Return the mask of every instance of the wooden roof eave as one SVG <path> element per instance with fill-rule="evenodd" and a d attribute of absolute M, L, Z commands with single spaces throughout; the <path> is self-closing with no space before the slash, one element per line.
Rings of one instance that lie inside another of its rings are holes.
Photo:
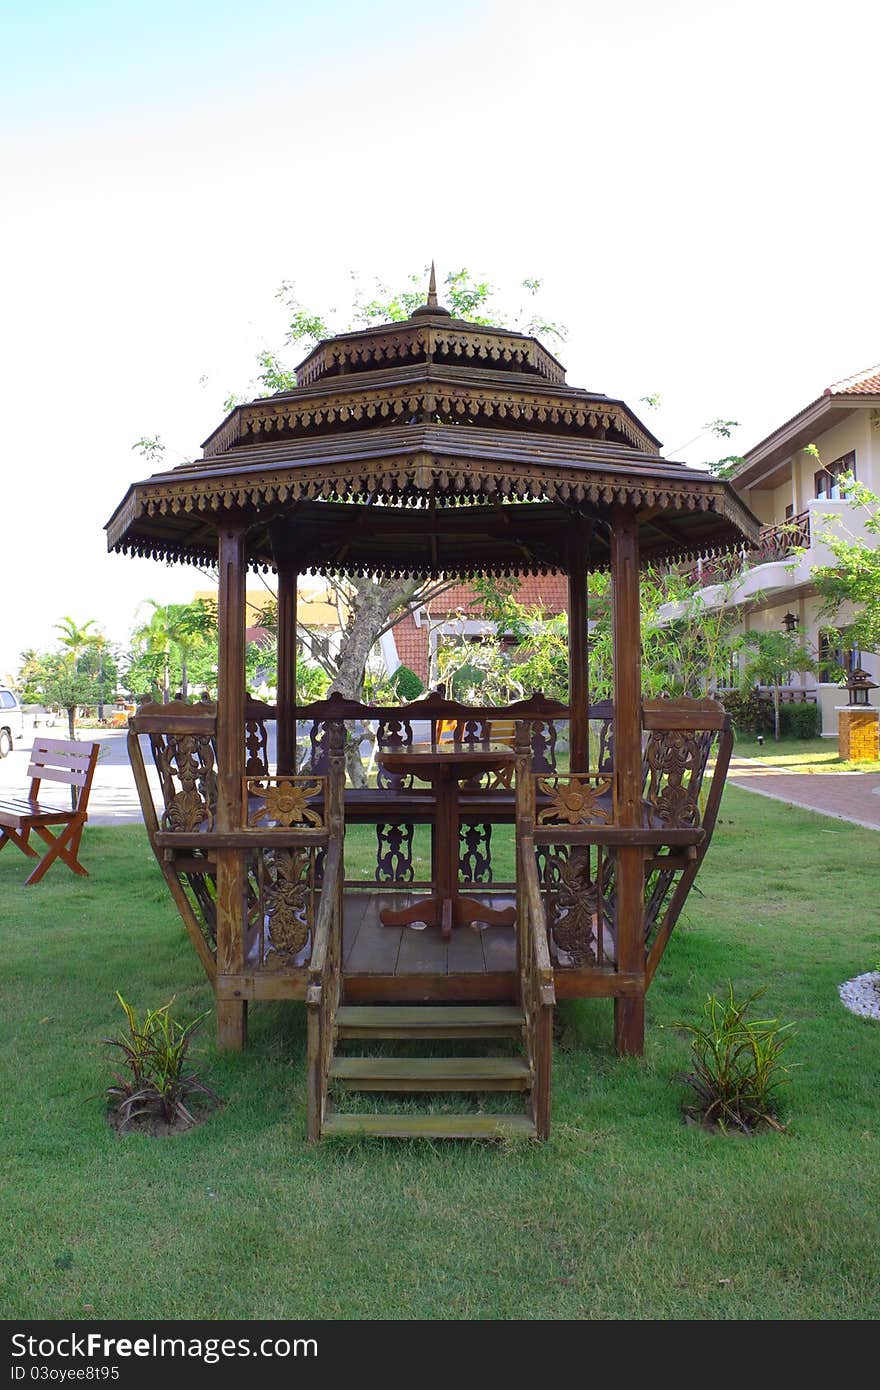
<path fill-rule="evenodd" d="M 631 448 L 659 455 L 660 442 L 624 401 L 564 384 L 556 385 L 513 373 L 508 374 L 471 367 L 443 367 L 422 363 L 328 379 L 290 392 L 278 393 L 236 406 L 202 444 L 205 458 L 221 458 L 253 445 L 255 438 L 277 444 L 281 435 L 298 440 L 326 438 L 331 430 L 339 438 L 353 429 L 392 428 L 409 413 L 430 415 L 444 402 L 466 407 L 473 414 L 515 419 L 524 430 L 544 415 L 561 417 L 545 427 L 549 434 L 562 422 L 569 428 L 592 430 L 600 427 L 617 431 Z M 375 426 L 362 422 L 375 419 Z"/>
<path fill-rule="evenodd" d="M 198 514 L 201 525 L 213 514 L 239 510 L 260 514 L 282 511 L 298 499 L 372 496 L 394 504 L 407 491 L 413 503 L 434 497 L 440 503 L 469 497 L 491 501 L 557 500 L 566 504 L 631 505 L 660 512 L 713 511 L 733 525 L 747 543 L 756 539 L 759 524 L 728 482 L 631 451 L 608 451 L 597 445 L 586 452 L 597 455 L 592 460 L 564 461 L 565 441 L 521 439 L 520 446 L 499 451 L 498 440 L 484 439 L 489 432 L 450 427 L 432 432 L 445 447 L 440 454 L 417 448 L 431 431 L 410 429 L 393 454 L 340 460 L 339 440 L 325 462 L 310 447 L 308 460 L 279 459 L 276 450 L 259 452 L 267 463 L 233 472 L 228 466 L 189 465 L 133 484 L 106 526 L 109 549 L 121 548 L 137 522 L 145 517 L 169 517 Z M 178 539 L 179 527 L 173 524 L 168 540 Z"/>

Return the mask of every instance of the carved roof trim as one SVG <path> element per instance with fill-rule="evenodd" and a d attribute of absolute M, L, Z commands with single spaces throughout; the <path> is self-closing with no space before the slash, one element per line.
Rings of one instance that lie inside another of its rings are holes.
<path fill-rule="evenodd" d="M 623 402 L 570 387 L 551 388 L 520 377 L 508 383 L 496 374 L 475 374 L 472 379 L 437 375 L 425 366 L 402 379 L 385 377 L 381 383 L 345 378 L 304 391 L 261 398 L 236 408 L 203 445 L 205 457 L 214 458 L 258 439 L 374 427 L 389 428 L 416 418 L 429 423 L 430 417 L 477 420 L 491 428 L 498 421 L 512 421 L 521 427 L 535 430 L 616 431 L 632 448 L 659 454 L 659 443 Z"/>
<path fill-rule="evenodd" d="M 486 361 L 492 359 L 526 367 L 548 380 L 560 383 L 565 381 L 565 371 L 561 363 L 533 336 L 518 331 L 451 318 L 446 314 L 429 315 L 367 327 L 322 340 L 296 368 L 298 385 L 304 386 L 340 369 L 350 369 L 374 363 L 400 363 L 418 357 L 441 355 Z"/>

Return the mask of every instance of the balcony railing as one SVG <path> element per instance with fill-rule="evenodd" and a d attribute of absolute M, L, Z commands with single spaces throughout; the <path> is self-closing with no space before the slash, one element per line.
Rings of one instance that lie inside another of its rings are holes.
<path fill-rule="evenodd" d="M 809 511 L 805 510 L 782 523 L 762 527 L 760 533 L 757 547 L 750 553 L 750 561 L 752 565 L 784 559 L 791 555 L 795 549 L 808 549 L 811 542 Z"/>

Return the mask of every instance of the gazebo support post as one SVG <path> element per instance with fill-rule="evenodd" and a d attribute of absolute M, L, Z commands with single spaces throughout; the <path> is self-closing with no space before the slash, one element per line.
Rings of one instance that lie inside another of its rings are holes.
<path fill-rule="evenodd" d="M 642 816 L 641 683 L 641 656 L 638 525 L 634 508 L 617 508 L 613 521 L 611 542 L 614 666 L 614 741 L 617 788 L 617 823 L 624 828 L 639 828 Z M 617 848 L 616 899 L 617 971 L 636 977 L 636 992 L 614 998 L 615 1043 L 618 1054 L 642 1054 L 644 1042 L 645 949 L 644 944 L 644 853 L 641 847 L 623 845 Z"/>
<path fill-rule="evenodd" d="M 246 530 L 244 522 L 228 521 L 220 525 L 218 538 L 219 586 L 218 598 L 219 646 L 217 716 L 217 792 L 216 827 L 219 832 L 240 830 L 244 766 L 245 674 L 245 596 L 247 571 Z M 239 849 L 217 850 L 217 894 L 216 913 L 218 975 L 242 973 L 244 968 L 245 877 L 243 852 Z M 247 1002 L 243 1000 L 216 1000 L 217 1042 L 220 1048 L 241 1050 L 246 1043 Z"/>
<path fill-rule="evenodd" d="M 577 518 L 568 549 L 568 618 L 570 733 L 570 769 L 574 772 L 585 772 L 589 770 L 589 705 L 587 639 L 588 635 L 587 587 L 588 571 L 588 549 L 586 528 L 582 519 Z"/>
<path fill-rule="evenodd" d="M 277 680 L 276 684 L 277 734 L 277 771 L 279 775 L 293 775 L 296 771 L 296 738 L 295 715 L 296 702 L 297 606 L 297 565 L 289 546 L 277 531 L 273 530 L 271 540 L 278 578 L 277 625 Z"/>

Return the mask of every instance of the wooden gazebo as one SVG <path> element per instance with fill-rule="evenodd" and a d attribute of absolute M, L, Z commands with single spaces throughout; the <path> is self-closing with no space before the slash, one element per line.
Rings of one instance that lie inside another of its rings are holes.
<path fill-rule="evenodd" d="M 644 997 L 710 839 L 731 749 L 728 718 L 713 701 L 642 701 L 640 683 L 639 563 L 703 556 L 754 540 L 758 526 L 726 482 L 660 458 L 658 442 L 623 402 L 568 386 L 560 363 L 532 336 L 455 319 L 437 303 L 432 283 L 427 303 L 408 320 L 345 334 L 319 344 L 297 369 L 297 388 L 235 408 L 206 442 L 203 458 L 133 484 L 107 526 L 109 548 L 125 553 L 219 567 L 220 650 L 217 705 L 144 705 L 131 722 L 130 753 L 151 844 L 180 915 L 214 987 L 220 1045 L 242 1048 L 250 1000 L 305 1000 L 309 1017 L 309 1132 L 462 1135 L 549 1132 L 552 1010 L 557 997 L 613 997 L 617 1051 L 637 1054 L 644 1044 Z M 299 707 L 295 683 L 297 575 L 307 571 L 348 575 L 458 576 L 564 572 L 569 582 L 570 692 L 565 705 L 536 694 L 507 708 L 471 708 L 435 695 L 407 706 L 370 708 L 337 697 Z M 276 705 L 254 704 L 245 694 L 245 587 L 248 568 L 273 569 L 278 587 L 278 677 Z M 333 1103 L 339 1090 L 526 1093 L 525 1113 L 354 1113 Z M 613 581 L 614 703 L 590 704 L 587 650 L 587 573 L 610 566 Z M 347 1040 L 444 1038 L 473 1039 L 472 1051 L 505 1036 L 522 1047 L 514 1056 L 350 1056 Z M 366 789 L 345 786 L 344 743 L 355 721 L 371 721 L 378 744 L 378 777 Z M 377 827 L 374 884 L 345 880 L 345 829 L 363 823 Z M 516 882 L 499 883 L 492 869 L 492 829 L 515 840 Z M 412 846 L 414 834 L 431 835 L 431 881 L 416 882 Z M 138 735 L 148 735 L 162 790 L 161 805 L 153 803 Z M 514 721 L 515 748 L 493 742 L 493 731 Z"/>

